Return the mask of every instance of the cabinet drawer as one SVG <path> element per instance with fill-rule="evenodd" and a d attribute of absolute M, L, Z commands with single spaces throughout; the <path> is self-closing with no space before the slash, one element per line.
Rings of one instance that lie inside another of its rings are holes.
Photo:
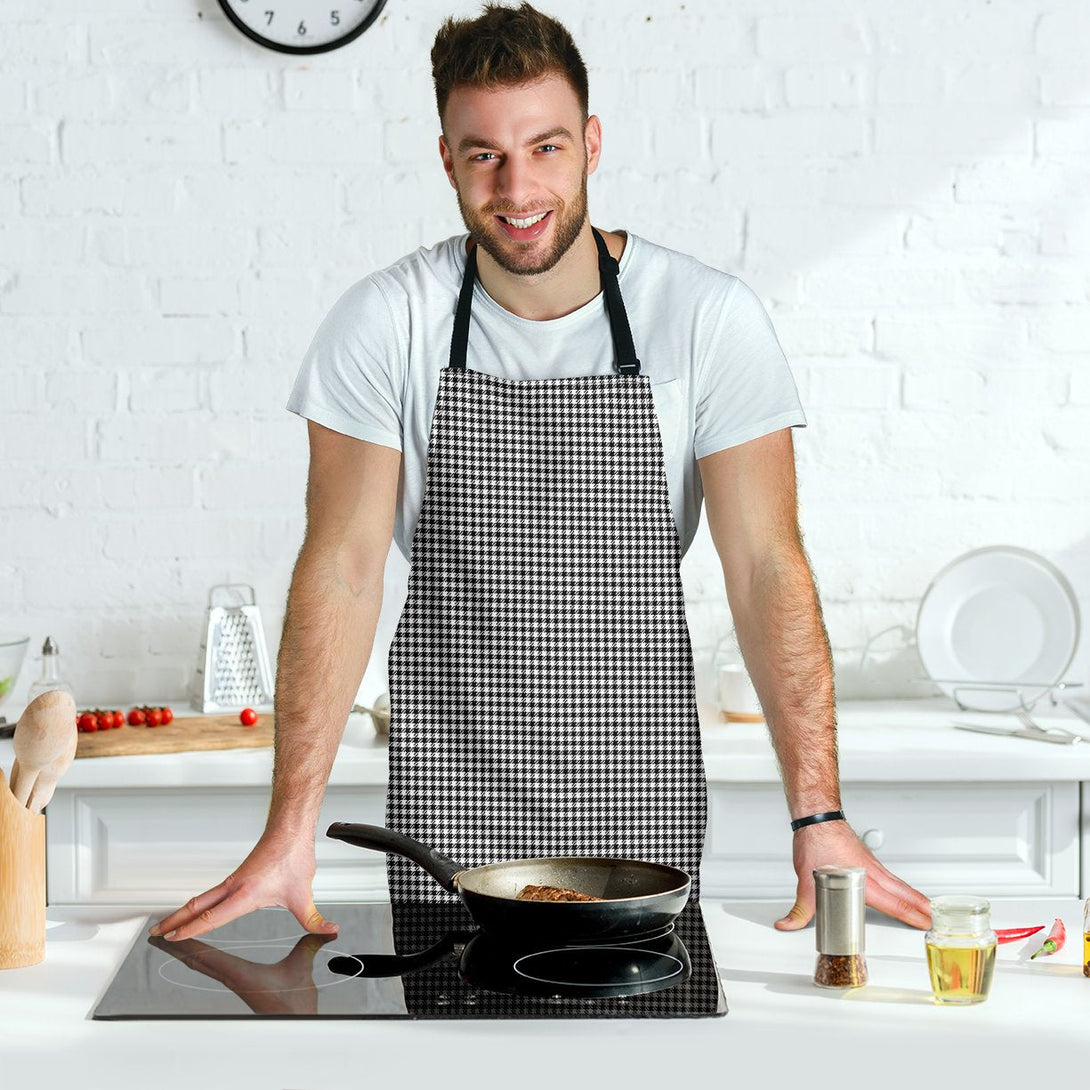
<path fill-rule="evenodd" d="M 957 892 L 996 896 L 1079 895 L 1079 787 L 1075 783 L 1017 783 L 973 784 L 845 784 L 842 789 L 843 807 L 853 827 L 882 863 L 900 877 L 928 895 Z M 791 860 L 791 836 L 782 789 L 777 785 L 712 785 L 710 792 L 710 821 L 702 874 L 704 895 L 734 897 L 793 897 L 796 881 Z"/>
<path fill-rule="evenodd" d="M 175 906 L 222 881 L 249 853 L 264 828 L 269 796 L 268 789 L 200 790 L 188 789 L 133 789 L 57 791 L 47 810 L 47 867 L 48 899 L 51 904 L 103 903 Z M 386 898 L 385 856 L 326 838 L 323 831 L 335 820 L 384 824 L 385 788 L 329 787 L 317 823 L 315 900 L 373 900 Z"/>

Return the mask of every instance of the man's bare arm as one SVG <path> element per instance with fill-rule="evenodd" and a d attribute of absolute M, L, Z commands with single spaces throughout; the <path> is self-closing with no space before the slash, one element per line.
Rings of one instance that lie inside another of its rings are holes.
<path fill-rule="evenodd" d="M 795 473 L 789 429 L 708 456 L 700 462 L 710 532 L 722 564 L 729 605 L 748 672 L 761 698 L 762 709 L 779 760 L 791 818 L 840 808 L 840 796 L 831 656 L 811 571 L 803 549 L 797 523 Z"/>
<path fill-rule="evenodd" d="M 396 450 L 346 437 L 310 422 L 311 464 L 307 492 L 307 531 L 292 577 L 277 668 L 275 754 L 272 797 L 266 832 L 314 840 L 318 812 L 342 732 L 372 650 L 382 600 L 383 572 L 392 537 L 400 457 Z"/>
<path fill-rule="evenodd" d="M 391 542 L 401 454 L 396 450 L 350 438 L 311 422 L 306 535 L 293 573 L 278 660 L 273 790 L 265 831 L 254 849 L 231 876 L 154 925 L 151 933 L 176 941 L 199 935 L 262 906 L 284 905 L 308 931 L 334 933 L 337 925 L 322 919 L 313 902 L 316 825 L 321 802 L 347 717 L 371 652 L 381 604 L 384 566 Z"/>
<path fill-rule="evenodd" d="M 699 463 L 711 535 L 722 563 L 729 604 L 746 666 L 759 696 L 780 767 L 791 819 L 841 808 L 832 661 L 816 588 L 798 527 L 796 483 L 791 432 L 785 429 L 703 458 Z M 798 883 L 795 905 L 776 926 L 789 930 L 805 925 L 814 913 L 812 868 L 824 863 L 867 867 L 867 903 L 891 916 L 921 928 L 930 925 L 928 898 L 893 875 L 865 848 L 845 822 L 830 822 L 804 827 L 794 834 L 793 857 Z"/>

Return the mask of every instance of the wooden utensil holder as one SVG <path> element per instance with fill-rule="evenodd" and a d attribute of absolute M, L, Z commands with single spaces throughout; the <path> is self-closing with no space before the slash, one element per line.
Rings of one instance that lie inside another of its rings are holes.
<path fill-rule="evenodd" d="M 32 813 L 17 802 L 0 770 L 0 969 L 25 967 L 41 962 L 45 955 L 46 911 L 46 860 L 44 815 Z"/>

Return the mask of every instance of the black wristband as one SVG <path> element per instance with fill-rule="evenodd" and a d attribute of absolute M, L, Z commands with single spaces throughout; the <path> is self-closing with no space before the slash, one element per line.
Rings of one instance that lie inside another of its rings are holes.
<path fill-rule="evenodd" d="M 810 825 L 835 820 L 846 820 L 843 812 L 839 810 L 835 811 L 819 813 L 793 820 L 790 824 L 793 832 Z"/>

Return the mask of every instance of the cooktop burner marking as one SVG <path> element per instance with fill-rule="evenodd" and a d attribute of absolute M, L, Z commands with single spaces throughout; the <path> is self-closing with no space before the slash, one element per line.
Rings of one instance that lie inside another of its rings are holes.
<path fill-rule="evenodd" d="M 271 988 L 253 988 L 231 987 L 211 980 L 207 984 L 179 978 L 175 974 L 179 969 L 194 975 L 203 975 L 200 969 L 190 968 L 185 959 L 174 958 L 159 965 L 158 976 L 170 984 L 199 991 L 231 993 L 238 995 L 281 994 L 297 991 L 325 988 L 356 978 L 349 976 L 329 973 L 329 979 L 324 981 L 316 979 L 296 987 L 282 986 Z M 325 959 L 320 965 L 316 958 L 313 968 L 315 978 L 320 969 L 324 968 L 332 956 L 342 956 L 356 961 L 362 971 L 363 965 L 355 955 L 343 953 L 328 947 L 324 947 L 317 952 Z M 280 953 L 286 949 L 275 940 L 271 943 L 257 942 L 239 942 L 231 944 L 236 947 L 262 948 L 268 946 Z M 262 967 L 272 967 L 276 962 L 254 963 Z"/>
<path fill-rule="evenodd" d="M 520 976 L 539 983 L 587 988 L 626 985 L 639 986 L 657 983 L 673 978 L 684 970 L 684 963 L 671 955 L 637 947 L 623 946 L 595 946 L 587 947 L 550 949 L 523 956 L 514 962 L 513 969 Z"/>

